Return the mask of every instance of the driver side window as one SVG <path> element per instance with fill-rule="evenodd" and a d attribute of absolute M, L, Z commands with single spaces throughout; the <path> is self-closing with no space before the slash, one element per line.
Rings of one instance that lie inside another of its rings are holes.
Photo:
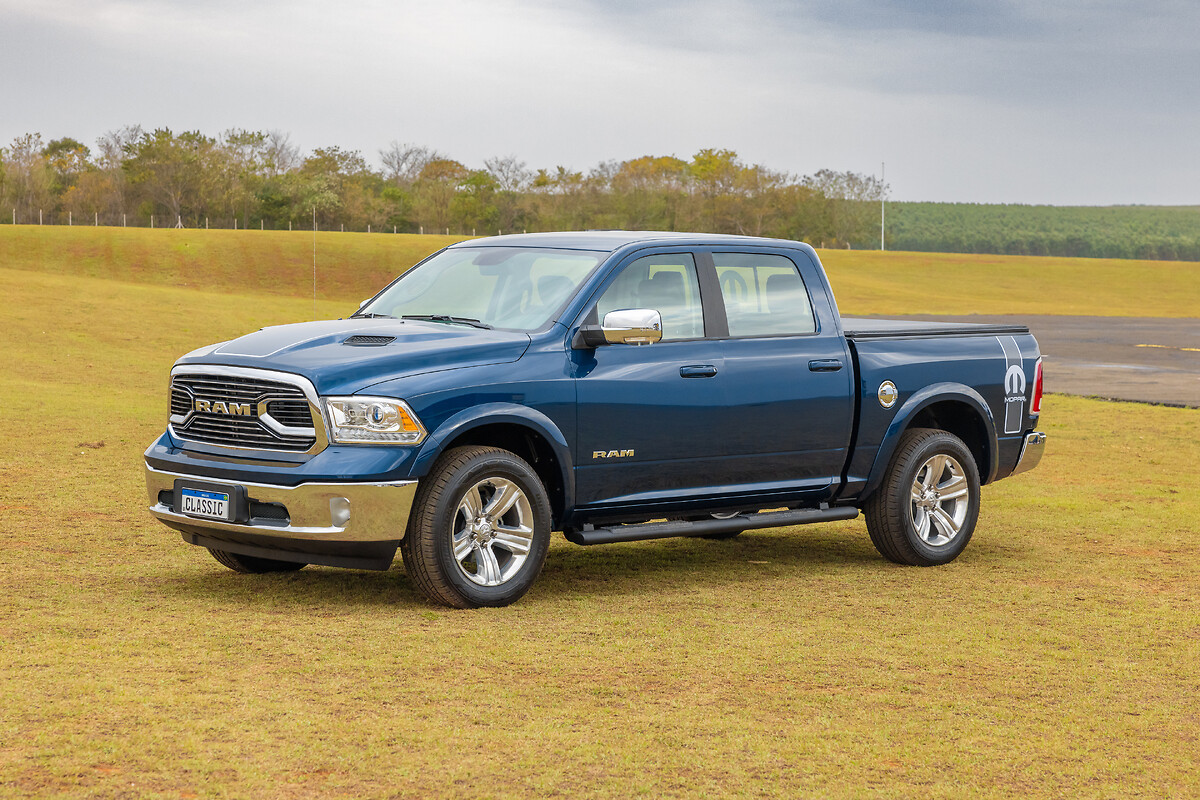
<path fill-rule="evenodd" d="M 704 336 L 703 315 L 695 262 L 691 254 L 666 254 L 643 257 L 629 264 L 614 281 L 597 302 L 597 312 L 601 324 L 607 312 L 624 309 L 654 309 L 661 314 L 663 325 L 662 341 L 700 338 Z"/>

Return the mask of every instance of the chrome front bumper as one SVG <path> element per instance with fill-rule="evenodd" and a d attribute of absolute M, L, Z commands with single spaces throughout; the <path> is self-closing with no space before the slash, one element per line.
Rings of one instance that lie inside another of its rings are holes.
<path fill-rule="evenodd" d="M 294 487 L 266 484 L 218 480 L 157 470 L 145 464 L 145 476 L 151 514 L 169 527 L 184 532 L 208 531 L 317 542 L 396 542 L 403 538 L 417 487 L 417 481 L 386 483 L 304 483 Z M 202 483 L 244 487 L 249 499 L 258 503 L 283 505 L 288 511 L 287 521 L 251 516 L 248 522 L 231 522 L 182 514 L 160 501 L 160 492 L 173 492 L 176 479 Z"/>
<path fill-rule="evenodd" d="M 1037 466 L 1041 459 L 1045 449 L 1046 434 L 1036 431 L 1026 434 L 1018 462 L 1011 475 L 1016 475 L 1032 469 Z"/>

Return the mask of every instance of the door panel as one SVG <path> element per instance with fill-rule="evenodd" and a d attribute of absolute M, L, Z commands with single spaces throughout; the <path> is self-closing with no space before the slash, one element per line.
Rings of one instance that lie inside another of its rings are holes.
<path fill-rule="evenodd" d="M 576 492 L 579 505 L 635 503 L 651 494 L 672 494 L 703 487 L 718 473 L 720 427 L 724 418 L 724 366 L 719 342 L 702 340 L 658 343 L 648 346 L 613 345 L 596 348 L 594 362 L 577 381 L 578 413 L 578 457 L 576 463 Z"/>
<path fill-rule="evenodd" d="M 658 253 L 638 258 L 619 269 L 597 301 L 595 318 L 601 320 L 607 312 L 628 307 L 658 310 L 663 321 L 662 342 L 647 346 L 612 345 L 599 347 L 585 356 L 577 372 L 578 434 L 576 489 L 579 505 L 633 504 L 650 495 L 676 493 L 703 486 L 713 472 L 713 432 L 723 416 L 722 361 L 719 342 L 706 340 L 702 298 L 695 258 L 691 253 Z"/>
<path fill-rule="evenodd" d="M 578 411 L 576 481 L 578 504 L 587 509 L 616 509 L 684 501 L 720 505 L 723 497 L 732 505 L 784 504 L 825 497 L 838 480 L 846 459 L 853 417 L 852 363 L 815 265 L 798 265 L 778 254 L 719 252 L 701 248 L 697 273 L 689 256 L 684 260 L 683 283 L 703 289 L 704 326 L 722 338 L 688 339 L 698 333 L 694 290 L 688 288 L 688 311 L 653 305 L 670 290 L 678 303 L 678 279 L 656 288 L 652 275 L 682 261 L 676 254 L 650 268 L 617 275 L 597 304 L 601 309 L 650 306 L 664 313 L 664 341 L 644 347 L 613 345 L 576 353 Z"/>
<path fill-rule="evenodd" d="M 837 482 L 846 459 L 853 420 L 852 366 L 844 339 L 832 321 L 831 309 L 824 302 L 815 304 L 828 324 L 820 325 L 813 299 L 825 300 L 824 288 L 810 263 L 800 265 L 781 254 L 713 252 L 711 256 L 722 298 L 730 338 L 722 342 L 726 378 L 726 405 L 733 432 L 727 441 L 727 453 L 742 479 L 754 483 L 788 481 L 810 490 Z"/>
<path fill-rule="evenodd" d="M 852 404 L 851 369 L 838 337 L 786 337 L 778 338 L 731 339 L 723 342 L 727 414 L 735 423 L 726 427 L 733 432 L 726 440 L 726 452 L 738 466 L 739 478 L 750 483 L 784 481 L 812 489 L 827 486 L 838 479 L 846 459 L 853 408 Z M 841 361 L 844 365 L 840 370 L 812 369 L 809 362 L 817 360 Z"/>

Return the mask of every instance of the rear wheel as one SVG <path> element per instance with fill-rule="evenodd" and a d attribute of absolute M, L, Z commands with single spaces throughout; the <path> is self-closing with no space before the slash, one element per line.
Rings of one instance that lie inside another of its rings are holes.
<path fill-rule="evenodd" d="M 548 495 L 534 470 L 512 452 L 490 447 L 462 447 L 443 454 L 419 486 L 401 552 L 407 572 L 422 593 L 435 603 L 460 608 L 510 605 L 526 593 L 541 570 L 548 549 L 551 523 Z"/>
<path fill-rule="evenodd" d="M 209 552 L 216 561 L 236 572 L 248 574 L 259 574 L 277 572 L 290 572 L 302 569 L 306 564 L 302 563 L 248 556 L 215 549 L 208 548 Z"/>
<path fill-rule="evenodd" d="M 884 557 L 896 563 L 924 566 L 942 565 L 953 561 L 964 549 L 972 536 L 979 512 L 980 482 L 975 458 L 959 438 L 945 431 L 929 429 L 912 429 L 904 433 L 881 485 L 864 506 L 867 526 L 872 542 Z"/>

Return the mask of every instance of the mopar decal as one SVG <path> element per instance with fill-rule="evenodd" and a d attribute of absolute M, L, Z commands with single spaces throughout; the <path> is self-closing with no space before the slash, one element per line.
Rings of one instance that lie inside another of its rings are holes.
<path fill-rule="evenodd" d="M 1022 363 L 1021 354 L 1015 338 L 1010 336 L 997 338 L 1003 352 L 1006 363 L 1004 382 L 1005 403 L 1004 414 L 1004 433 L 1009 434 L 1021 433 L 1024 421 L 1025 393 L 1027 382 Z"/>

